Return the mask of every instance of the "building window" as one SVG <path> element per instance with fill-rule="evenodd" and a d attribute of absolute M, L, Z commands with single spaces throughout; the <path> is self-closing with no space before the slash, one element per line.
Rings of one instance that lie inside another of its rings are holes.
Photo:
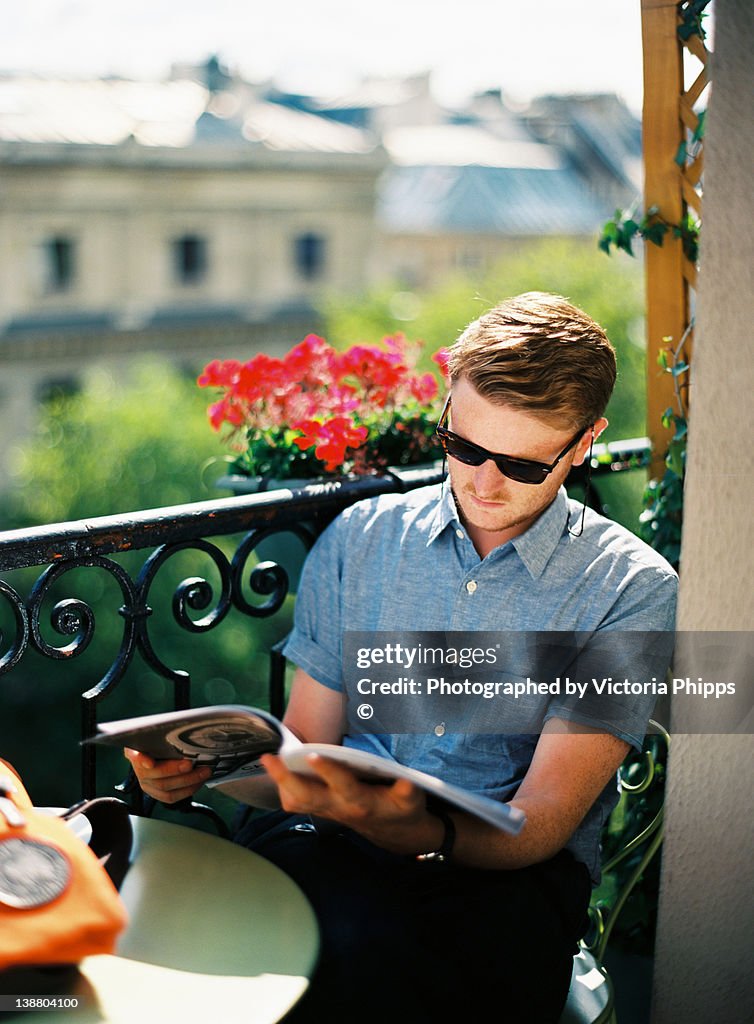
<path fill-rule="evenodd" d="M 56 236 L 48 239 L 43 245 L 45 270 L 45 284 L 47 292 L 62 292 L 70 290 L 74 283 L 76 270 L 75 261 L 75 244 L 72 239 L 62 236 Z"/>
<path fill-rule="evenodd" d="M 175 278 L 180 283 L 184 285 L 194 285 L 200 283 L 206 276 L 208 264 L 206 239 L 195 235 L 185 235 L 173 241 L 173 254 Z"/>
<path fill-rule="evenodd" d="M 325 240 L 322 236 L 312 233 L 307 233 L 294 238 L 294 260 L 297 273 L 305 280 L 316 280 L 324 275 L 326 251 Z"/>

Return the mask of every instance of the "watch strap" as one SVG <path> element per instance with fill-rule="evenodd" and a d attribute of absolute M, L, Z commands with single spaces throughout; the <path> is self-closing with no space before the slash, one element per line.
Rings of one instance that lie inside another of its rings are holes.
<path fill-rule="evenodd" d="M 444 836 L 440 847 L 436 850 L 416 855 L 416 860 L 421 863 L 449 863 L 452 857 L 456 834 L 455 822 L 445 809 L 435 804 L 428 804 L 427 809 L 429 813 L 440 820 L 444 827 Z"/>

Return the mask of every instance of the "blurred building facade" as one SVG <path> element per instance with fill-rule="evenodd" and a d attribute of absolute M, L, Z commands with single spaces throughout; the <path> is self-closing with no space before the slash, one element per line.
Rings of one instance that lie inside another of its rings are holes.
<path fill-rule="evenodd" d="M 520 112 L 511 110 L 498 91 L 478 96 L 462 110 L 446 111 L 431 96 L 428 74 L 403 80 L 365 82 L 355 93 L 328 101 L 281 92 L 268 83 L 245 83 L 212 59 L 202 68 L 176 68 L 169 81 L 53 81 L 22 75 L 0 77 L 0 424 L 7 440 L 31 428 L 35 403 L 53 388 L 72 386 L 94 362 L 121 366 L 138 353 L 159 351 L 195 368 L 211 357 L 282 351 L 316 326 L 316 298 L 322 294 L 356 293 L 378 280 L 394 280 L 402 288 L 424 287 L 455 271 L 482 272 L 513 247 L 544 235 L 592 236 L 614 206 L 628 203 L 640 192 L 638 123 L 614 97 L 549 97 Z"/>

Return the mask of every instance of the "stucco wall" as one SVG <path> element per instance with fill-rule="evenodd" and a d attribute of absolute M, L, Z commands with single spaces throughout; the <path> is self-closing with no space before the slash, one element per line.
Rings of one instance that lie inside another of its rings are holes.
<path fill-rule="evenodd" d="M 754 255 L 752 171 L 754 164 L 754 7 L 749 0 L 717 0 L 711 97 L 705 143 L 704 223 L 692 383 L 689 454 L 686 486 L 679 621 L 681 630 L 753 630 L 752 584 L 754 565 L 754 448 L 752 438 L 754 383 Z M 737 1024 L 754 1019 L 754 781 L 752 774 L 754 740 L 751 735 L 705 735 L 710 716 L 704 701 L 690 703 L 672 718 L 673 744 L 668 783 L 667 815 L 652 1017 L 654 1024 Z M 747 702 L 750 708 L 754 679 L 748 679 Z"/>

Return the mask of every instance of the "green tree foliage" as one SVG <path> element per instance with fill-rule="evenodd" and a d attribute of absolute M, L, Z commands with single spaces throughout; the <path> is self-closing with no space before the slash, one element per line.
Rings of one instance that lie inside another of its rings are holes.
<path fill-rule="evenodd" d="M 164 361 L 150 360 L 134 365 L 125 377 L 115 377 L 108 369 L 96 368 L 88 377 L 80 393 L 58 396 L 41 408 L 37 433 L 15 451 L 12 468 L 16 482 L 6 514 L 6 524 L 26 525 L 95 516 L 182 503 L 208 497 L 200 478 L 200 467 L 205 459 L 218 453 L 217 441 L 206 423 L 206 398 L 196 386 L 194 380 Z"/>

